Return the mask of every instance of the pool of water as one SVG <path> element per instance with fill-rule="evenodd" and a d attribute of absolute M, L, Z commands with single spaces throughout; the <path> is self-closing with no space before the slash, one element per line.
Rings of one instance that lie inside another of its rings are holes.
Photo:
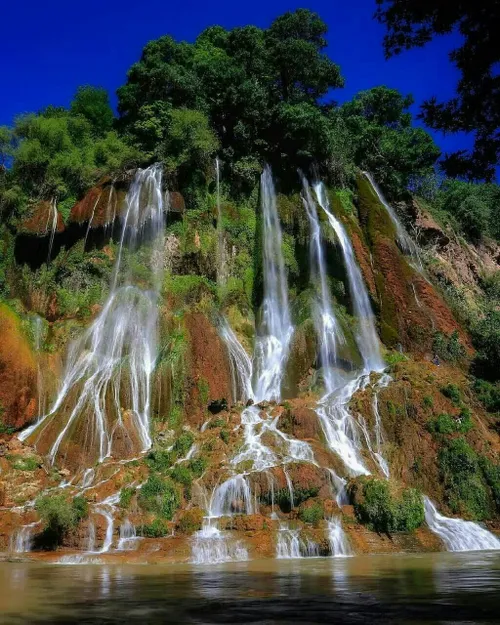
<path fill-rule="evenodd" d="M 258 561 L 208 567 L 172 565 L 52 565 L 36 563 L 0 563 L 0 622 L 8 624 L 85 623 L 104 623 L 141 624 L 172 623 L 209 624 L 250 623 L 256 625 L 333 623 L 373 624 L 392 623 L 466 623 L 500 623 L 500 553 L 400 555 L 280 561 Z"/>

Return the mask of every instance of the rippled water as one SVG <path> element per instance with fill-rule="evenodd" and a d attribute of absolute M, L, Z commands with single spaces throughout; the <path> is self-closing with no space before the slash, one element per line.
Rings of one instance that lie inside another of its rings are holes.
<path fill-rule="evenodd" d="M 288 623 L 372 623 L 499 623 L 500 558 L 499 554 L 440 554 L 408 556 L 372 556 L 336 559 L 248 562 L 210 567 L 153 565 L 145 566 L 129 565 L 115 566 L 101 565 L 73 566 L 7 563 L 0 565 L 0 622 L 9 624 L 26 623 L 189 623 L 197 624 L 242 623 L 265 625 Z"/>

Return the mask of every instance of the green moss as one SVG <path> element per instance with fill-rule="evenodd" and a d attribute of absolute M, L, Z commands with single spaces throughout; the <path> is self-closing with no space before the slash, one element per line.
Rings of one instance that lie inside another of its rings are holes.
<path fill-rule="evenodd" d="M 208 403 L 209 397 L 210 388 L 208 383 L 205 378 L 200 377 L 197 383 L 199 398 L 200 402 L 203 407 L 206 407 Z"/>
<path fill-rule="evenodd" d="M 200 301 L 204 295 L 215 298 L 217 294 L 216 284 L 202 275 L 175 275 L 167 274 L 163 286 L 163 291 L 166 296 L 170 295 L 174 297 L 178 303 L 191 304 Z"/>
<path fill-rule="evenodd" d="M 225 444 L 228 444 L 230 439 L 230 433 L 226 430 L 221 430 L 220 435 L 221 441 L 222 439 Z"/>
<path fill-rule="evenodd" d="M 11 460 L 12 464 L 12 468 L 21 471 L 35 471 L 42 465 L 39 459 L 35 457 L 20 457 L 8 456 L 7 459 Z"/>
<path fill-rule="evenodd" d="M 191 494 L 191 487 L 193 479 L 193 476 L 188 466 L 184 464 L 178 464 L 173 467 L 170 473 L 170 477 L 176 482 L 180 484 L 184 487 L 184 492 L 187 498 L 190 498 Z"/>
<path fill-rule="evenodd" d="M 424 396 L 423 401 L 423 406 L 427 408 L 432 408 L 434 405 L 434 401 L 432 396 Z"/>
<path fill-rule="evenodd" d="M 151 470 L 158 472 L 164 472 L 170 468 L 175 460 L 175 455 L 171 451 L 161 450 L 152 450 L 148 455 L 145 460 L 146 464 L 150 467 Z"/>

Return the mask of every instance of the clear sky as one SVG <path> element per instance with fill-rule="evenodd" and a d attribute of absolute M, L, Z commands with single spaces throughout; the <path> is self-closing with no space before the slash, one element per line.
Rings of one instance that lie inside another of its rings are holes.
<path fill-rule="evenodd" d="M 0 111 L 0 124 L 10 124 L 16 114 L 37 110 L 49 104 L 68 105 L 77 86 L 84 84 L 103 86 L 110 92 L 112 103 L 116 104 L 115 89 L 125 81 L 127 69 L 138 59 L 145 42 L 167 33 L 178 39 L 193 41 L 201 30 L 216 23 L 228 28 L 252 23 L 266 28 L 275 17 L 288 10 L 304 7 L 316 11 L 328 25 L 328 54 L 340 66 L 346 81 L 345 89 L 334 92 L 335 99 L 342 101 L 349 98 L 358 91 L 382 84 L 413 94 L 417 104 L 433 95 L 445 100 L 453 95 L 458 74 L 448 59 L 448 52 L 459 40 L 454 36 L 438 38 L 422 49 L 413 50 L 388 61 L 384 59 L 382 45 L 384 28 L 371 18 L 376 8 L 375 0 L 267 0 L 202 2 L 198 0 L 182 0 L 175 2 L 167 0 L 86 0 L 82 1 L 60 0 L 11 0 L 2 6 L 2 51 Z M 445 152 L 470 145 L 469 137 L 435 134 L 435 139 Z"/>

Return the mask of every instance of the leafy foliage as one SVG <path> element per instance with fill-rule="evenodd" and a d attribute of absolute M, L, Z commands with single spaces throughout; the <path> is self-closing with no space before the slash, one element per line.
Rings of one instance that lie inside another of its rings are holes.
<path fill-rule="evenodd" d="M 412 531 L 419 527 L 424 522 L 424 507 L 421 494 L 415 489 L 409 488 L 404 489 L 399 497 L 393 496 L 388 481 L 372 478 L 362 480 L 361 486 L 357 485 L 351 487 L 351 494 L 354 498 L 354 508 L 356 516 L 360 522 L 366 524 L 373 529 L 380 532 Z"/>
<path fill-rule="evenodd" d="M 457 2 L 423 0 L 376 0 L 379 7 L 376 14 L 380 22 L 386 25 L 387 31 L 384 41 L 386 56 L 397 55 L 405 49 L 423 46 L 435 36 L 451 33 L 456 28 L 462 37 L 462 44 L 450 53 L 450 59 L 458 69 L 459 77 L 455 96 L 447 102 L 439 103 L 434 97 L 423 104 L 422 117 L 431 128 L 448 132 L 474 132 L 475 137 L 474 146 L 471 152 L 459 151 L 446 156 L 443 165 L 447 174 L 474 179 L 493 179 L 500 155 L 500 102 L 498 96 L 498 63 L 499 59 L 496 32 L 500 17 L 500 8 L 498 3 L 486 0 Z"/>
<path fill-rule="evenodd" d="M 171 520 L 180 503 L 180 498 L 177 488 L 170 479 L 162 477 L 155 473 L 151 473 L 140 491 L 138 499 L 139 506 L 144 510 L 155 513 L 159 517 Z"/>

